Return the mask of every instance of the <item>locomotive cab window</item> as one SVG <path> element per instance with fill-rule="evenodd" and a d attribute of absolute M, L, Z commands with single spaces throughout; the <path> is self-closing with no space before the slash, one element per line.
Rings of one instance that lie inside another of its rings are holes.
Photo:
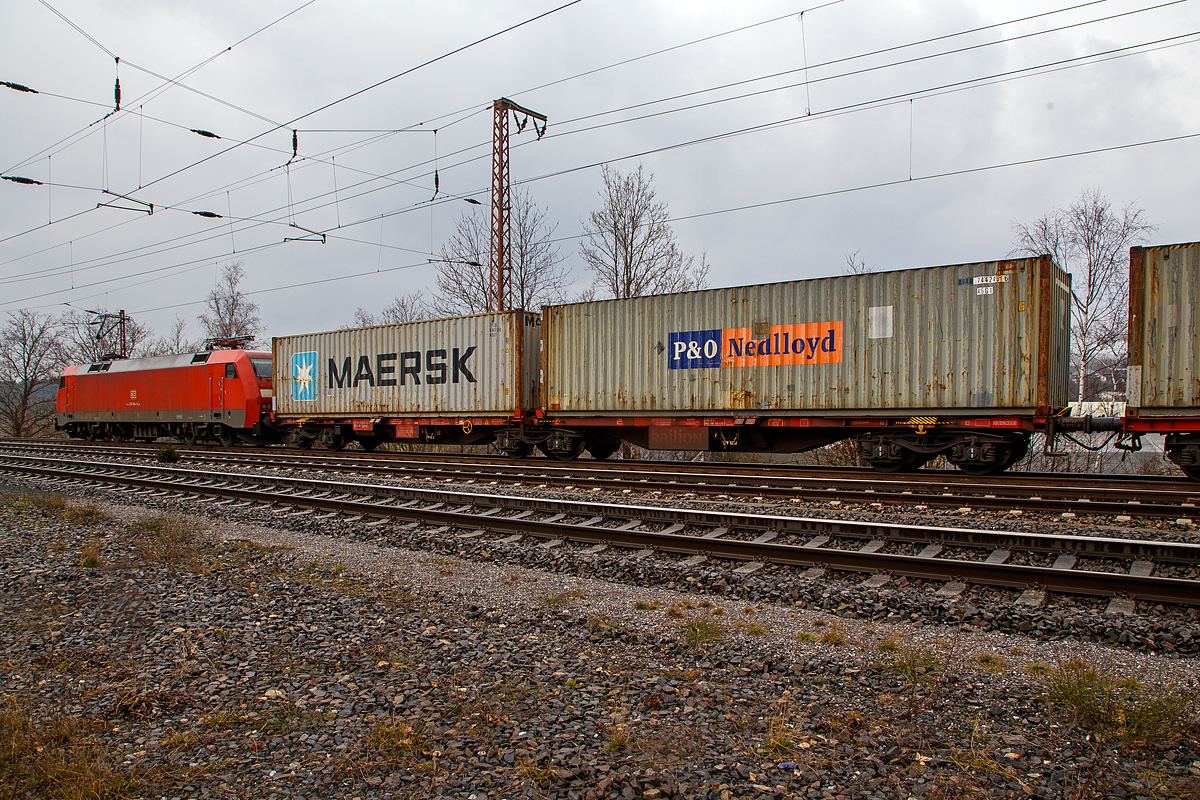
<path fill-rule="evenodd" d="M 256 378 L 272 378 L 272 362 L 270 358 L 261 358 L 251 357 L 250 359 Z"/>
<path fill-rule="evenodd" d="M 59 389 L 65 389 L 66 387 L 66 383 L 65 376 L 60 376 L 59 385 Z"/>
<path fill-rule="evenodd" d="M 238 377 L 235 364 L 231 363 L 227 363 L 225 366 L 225 379 L 233 379 Z"/>

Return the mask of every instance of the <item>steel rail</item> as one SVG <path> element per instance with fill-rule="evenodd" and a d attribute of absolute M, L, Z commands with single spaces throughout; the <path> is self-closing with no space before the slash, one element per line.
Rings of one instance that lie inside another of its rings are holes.
<path fill-rule="evenodd" d="M 1169 518 L 1198 513 L 1195 501 L 1200 499 L 1200 486 L 1184 485 L 1188 491 L 1139 488 L 1135 491 L 1092 486 L 1082 498 L 1078 486 L 1029 485 L 1012 482 L 963 484 L 941 483 L 941 493 L 919 493 L 912 485 L 857 478 L 817 478 L 803 482 L 789 478 L 780 485 L 763 484 L 762 480 L 780 480 L 774 474 L 698 473 L 656 473 L 658 481 L 642 477 L 642 469 L 622 470 L 623 477 L 601 477 L 614 470 L 597 471 L 594 467 L 554 465 L 538 460 L 531 476 L 528 471 L 528 461 L 465 465 L 457 468 L 432 468 L 407 464 L 390 459 L 298 455 L 288 451 L 250 450 L 217 453 L 188 451 L 191 460 L 212 463 L 242 464 L 249 460 L 267 461 L 276 468 L 318 468 L 400 476 L 415 473 L 422 477 L 453 480 L 489 478 L 498 482 L 523 483 L 535 479 L 548 486 L 617 489 L 635 489 L 641 492 L 689 493 L 724 499 L 732 496 L 762 499 L 827 501 L 950 508 L 971 507 L 1042 512 Z M 1029 491 L 1038 491 L 1040 495 L 1028 496 Z"/>
<path fill-rule="evenodd" d="M 1011 472 L 988 476 L 972 476 L 957 470 L 924 469 L 906 473 L 882 473 L 866 467 L 831 467 L 725 462 L 606 460 L 580 459 L 568 462 L 542 458 L 513 459 L 499 456 L 416 452 L 379 452 L 298 450 L 278 447 L 256 448 L 222 448 L 214 443 L 181 447 L 182 452 L 229 458 L 255 455 L 288 457 L 306 461 L 334 463 L 352 461 L 364 471 L 372 471 L 380 461 L 408 466 L 419 464 L 440 464 L 443 469 L 452 470 L 469 468 L 503 470 L 531 467 L 551 472 L 577 472 L 581 470 L 603 472 L 675 473 L 682 476 L 707 476 L 715 474 L 761 480 L 766 477 L 818 479 L 829 480 L 831 473 L 849 480 L 881 485 L 894 484 L 905 486 L 928 483 L 944 488 L 999 489 L 1015 483 L 1018 488 L 1065 489 L 1090 488 L 1102 483 L 1105 489 L 1128 489 L 1140 491 L 1156 487 L 1200 499 L 1200 484 L 1183 477 L 1135 475 Z M 160 444 L 128 442 L 117 445 L 101 441 L 91 442 L 63 439 L 0 439 L 0 446 L 48 446 L 131 452 L 153 451 Z"/>
<path fill-rule="evenodd" d="M 345 489 L 376 495 L 382 488 L 390 495 L 396 488 L 323 481 L 296 481 L 297 486 L 308 484 L 305 494 L 285 494 L 227 485 L 251 476 L 216 474 L 200 481 L 184 471 L 167 471 L 173 480 L 125 475 L 93 465 L 51 466 L 3 463 L 2 470 L 44 477 L 139 487 L 153 491 L 231 498 L 275 507 L 280 505 L 316 509 L 361 517 L 392 518 L 453 528 L 535 536 L 543 539 L 655 549 L 660 551 L 801 566 L 819 566 L 853 572 L 880 572 L 926 579 L 952 579 L 999 586 L 1040 588 L 1048 591 L 1105 596 L 1124 595 L 1154 602 L 1200 604 L 1200 581 L 1184 579 L 903 555 L 863 550 L 841 550 L 808 544 L 794 545 L 756 539 L 752 541 L 680 534 L 681 522 L 659 532 L 637 531 L 633 525 L 616 528 L 596 527 L 597 516 L 580 525 L 560 521 L 567 512 L 542 520 L 465 513 L 473 504 L 447 511 L 442 500 L 425 507 L 418 498 L 398 506 L 390 500 L 379 502 L 345 498 Z M 623 507 L 626 512 L 646 516 L 679 511 L 675 509 Z M 1191 551 L 1194 564 L 1196 545 L 1175 545 L 1183 551 Z M 311 495 L 312 489 L 329 487 L 323 495 Z M 340 491 L 341 497 L 328 497 L 332 491 Z M 991 534 L 995 532 L 967 531 L 971 534 Z M 488 496 L 467 495 L 475 500 Z M 489 496 L 511 501 L 517 498 Z"/>
<path fill-rule="evenodd" d="M 1200 544 L 1093 536 L 1059 535 L 784 515 L 640 505 L 485 493 L 472 491 L 354 483 L 303 477 L 264 476 L 240 473 L 201 472 L 188 468 L 74 461 L 71 465 L 89 475 L 114 474 L 118 470 L 173 476 L 184 486 L 201 488 L 233 480 L 279 490 L 336 491 L 430 503 L 481 505 L 493 509 L 620 519 L 670 525 L 678 523 L 701 528 L 801 536 L 825 535 L 831 538 L 849 538 L 867 541 L 881 540 L 915 544 L 937 543 L 945 546 L 1082 555 L 1098 558 L 1133 559 L 1200 565 Z M 54 466 L 55 460 L 40 456 L 28 456 L 23 459 L 37 466 Z"/>

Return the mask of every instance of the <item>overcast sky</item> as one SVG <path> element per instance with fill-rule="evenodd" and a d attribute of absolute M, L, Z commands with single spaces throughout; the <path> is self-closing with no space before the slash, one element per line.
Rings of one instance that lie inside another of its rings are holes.
<path fill-rule="evenodd" d="M 715 287 L 843 274 L 848 251 L 880 270 L 990 260 L 1009 254 L 1013 221 L 1031 221 L 1095 185 L 1118 206 L 1135 202 L 1159 228 L 1156 243 L 1199 240 L 1200 2 L 845 0 L 836 3 L 591 0 L 408 3 L 339 0 L 183 3 L 10 0 L 6 5 L 0 79 L 41 91 L 33 95 L 0 86 L 0 174 L 53 183 L 34 187 L 0 180 L 0 310 L 124 309 L 163 334 L 178 315 L 199 338 L 196 316 L 222 265 L 239 260 L 269 336 L 324 330 L 350 323 L 358 306 L 377 313 L 395 294 L 434 290 L 430 263 L 462 213 L 487 214 L 493 99 L 505 96 L 550 118 L 545 138 L 513 129 L 511 173 L 545 210 L 579 292 L 591 282 L 577 248 L 583 219 L 597 207 L 603 161 L 624 172 L 642 163 L 670 211 L 681 248 L 711 262 L 710 284 Z M 119 74 L 122 110 L 113 114 L 113 83 Z M 435 155 L 441 190 L 432 203 Z"/>

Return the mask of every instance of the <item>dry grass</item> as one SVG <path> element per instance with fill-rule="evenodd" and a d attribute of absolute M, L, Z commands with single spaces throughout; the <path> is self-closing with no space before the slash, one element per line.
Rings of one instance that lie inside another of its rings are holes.
<path fill-rule="evenodd" d="M 622 626 L 608 616 L 599 615 L 588 618 L 588 627 L 589 633 L 597 635 L 606 634 L 610 634 L 622 630 Z"/>
<path fill-rule="evenodd" d="M 1057 664 L 1043 679 L 1046 695 L 1054 705 L 1070 712 L 1081 724 L 1133 745 L 1140 746 L 1164 744 L 1174 741 L 1195 716 L 1195 703 L 1198 693 L 1194 687 L 1160 682 L 1145 682 L 1136 676 L 1119 674 L 1112 665 L 1094 666 L 1082 660 L 1077 659 Z"/>
<path fill-rule="evenodd" d="M 639 600 L 634 602 L 633 607 L 638 610 L 657 610 L 661 605 L 656 601 L 649 601 Z"/>
<path fill-rule="evenodd" d="M 892 642 L 892 647 L 888 649 L 881 648 L 885 655 L 883 662 L 879 665 L 881 671 L 897 675 L 910 684 L 920 684 L 932 682 L 931 673 L 942 666 L 942 660 L 932 652 L 900 643 Z"/>
<path fill-rule="evenodd" d="M 834 624 L 820 636 L 820 641 L 825 644 L 833 646 L 839 646 L 844 645 L 849 641 L 848 637 L 841 626 Z"/>
<path fill-rule="evenodd" d="M 56 516 L 70 523 L 83 525 L 92 524 L 98 524 L 110 519 L 93 504 L 69 505 L 61 494 L 52 494 L 48 496 L 32 495 L 23 495 L 16 498 L 16 506 L 21 507 L 33 507 Z"/>
<path fill-rule="evenodd" d="M 536 758 L 531 757 L 523 761 L 517 768 L 515 774 L 518 779 L 530 781 L 540 788 L 546 789 L 558 781 L 560 777 L 558 772 L 548 764 L 544 767 L 540 767 Z"/>
<path fill-rule="evenodd" d="M 798 722 L 788 700 L 784 698 L 773 704 L 772 708 L 767 717 L 767 730 L 760 748 L 762 752 L 778 757 L 791 755 L 799 751 L 800 747 L 796 732 L 798 726 Z"/>
<path fill-rule="evenodd" d="M 684 641 L 687 646 L 694 649 L 711 642 L 719 641 L 725 637 L 727 630 L 725 626 L 706 617 L 698 616 L 690 619 L 679 627 L 683 634 Z"/>
<path fill-rule="evenodd" d="M 579 591 L 570 591 L 566 592 L 543 595 L 541 599 L 542 603 L 551 607 L 563 607 L 569 605 L 571 600 L 577 600 L 586 599 L 587 595 Z"/>
<path fill-rule="evenodd" d="M 80 559 L 80 566 L 89 569 L 94 569 L 100 567 L 102 563 L 100 556 L 100 546 L 98 540 L 92 540 L 83 549 Z"/>
<path fill-rule="evenodd" d="M 129 526 L 128 531 L 135 541 L 144 559 L 173 569 L 196 558 L 199 554 L 198 533 L 197 527 L 187 519 L 173 515 L 161 515 L 138 521 Z"/>
<path fill-rule="evenodd" d="M 68 522 L 80 525 L 87 525 L 98 524 L 108 520 L 107 515 L 97 509 L 94 505 L 89 503 L 77 506 L 70 506 L 64 509 L 61 513 L 63 519 Z"/>
<path fill-rule="evenodd" d="M 998 674 L 1007 670 L 1009 666 L 1008 662 L 1002 657 L 993 653 L 981 653 L 976 657 L 975 661 L 981 668 L 990 673 L 994 674 Z"/>
<path fill-rule="evenodd" d="M 17 502 L 21 505 L 29 506 L 53 513 L 61 513 L 66 510 L 67 506 L 66 502 L 62 495 L 58 494 L 52 494 L 48 496 L 32 495 L 25 495 L 19 498 Z"/>
<path fill-rule="evenodd" d="M 138 781 L 133 774 L 118 771 L 103 746 L 80 721 L 54 716 L 33 715 L 10 697 L 0 712 L 0 795 L 7 797 L 42 797 L 69 800 L 118 800 L 132 796 Z"/>
<path fill-rule="evenodd" d="M 764 636 L 769 633 L 769 629 L 764 625 L 752 622 L 740 623 L 738 626 L 742 631 L 751 636 Z"/>
<path fill-rule="evenodd" d="M 388 763 L 397 763 L 410 761 L 423 755 L 426 748 L 426 738 L 422 732 L 404 720 L 378 724 L 367 739 L 371 747 Z"/>

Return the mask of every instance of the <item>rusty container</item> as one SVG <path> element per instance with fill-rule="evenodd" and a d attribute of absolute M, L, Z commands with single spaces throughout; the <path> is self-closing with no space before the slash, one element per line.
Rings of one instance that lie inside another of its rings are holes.
<path fill-rule="evenodd" d="M 1131 248 L 1130 254 L 1129 319 L 1127 391 L 1127 409 L 1131 415 L 1145 417 L 1200 413 L 1200 326 L 1197 319 L 1197 304 L 1200 300 L 1200 243 L 1181 244 Z"/>
<path fill-rule="evenodd" d="M 277 414 L 282 417 L 336 418 L 432 414 L 513 413 L 536 408 L 540 316 L 534 313 L 512 311 L 273 338 L 273 364 Z"/>
<path fill-rule="evenodd" d="M 1067 405 L 1070 277 L 1047 257 L 996 261 L 553 306 L 543 309 L 544 402 L 548 411 L 564 414 L 596 414 L 752 411 L 758 416 L 808 411 L 887 416 L 896 413 L 977 414 L 982 410 L 1017 415 L 1045 414 Z"/>

